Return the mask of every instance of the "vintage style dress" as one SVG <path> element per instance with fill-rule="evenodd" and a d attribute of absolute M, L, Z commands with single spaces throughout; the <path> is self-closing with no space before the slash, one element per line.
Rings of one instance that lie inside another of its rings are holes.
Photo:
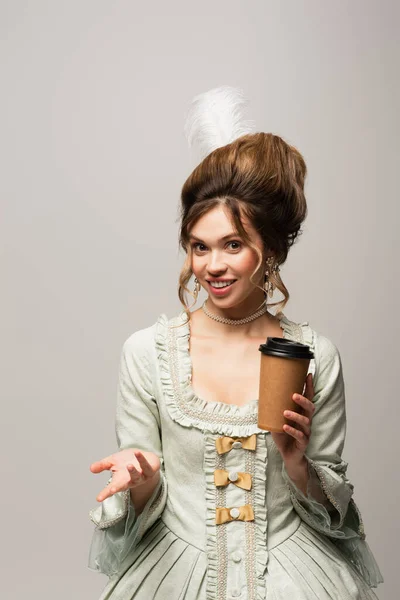
<path fill-rule="evenodd" d="M 191 387 L 192 366 L 189 351 L 190 328 L 182 315 L 169 319 L 163 313 L 153 325 L 133 333 L 125 342 L 121 354 L 116 415 L 116 433 L 119 449 L 134 447 L 157 454 L 161 461 L 160 483 L 137 519 L 128 491 L 117 493 L 89 512 L 95 526 L 89 556 L 89 567 L 110 576 L 99 600 L 272 600 L 377 599 L 371 588 L 384 580 L 366 540 L 361 515 L 352 497 L 354 487 L 346 476 L 347 464 L 341 457 L 345 439 L 346 425 L 344 386 L 340 354 L 332 342 L 312 329 L 308 323 L 295 323 L 280 312 L 279 318 L 284 337 L 308 344 L 315 354 L 308 371 L 313 373 L 315 396 L 311 438 L 306 453 L 310 475 L 307 498 L 291 481 L 270 432 L 257 428 L 257 399 L 243 406 L 207 401 L 196 396 Z M 322 486 L 327 499 L 324 505 L 311 497 L 311 483 Z"/>

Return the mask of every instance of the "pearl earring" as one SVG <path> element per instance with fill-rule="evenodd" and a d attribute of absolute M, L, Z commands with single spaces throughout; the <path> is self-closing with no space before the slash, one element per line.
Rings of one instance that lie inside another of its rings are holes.
<path fill-rule="evenodd" d="M 195 276 L 194 280 L 194 284 L 195 283 L 193 291 L 193 295 L 196 302 L 199 293 L 201 289 L 201 286 L 197 278 Z"/>
<path fill-rule="evenodd" d="M 275 287 L 271 280 L 271 275 L 276 273 L 280 271 L 278 263 L 274 263 L 274 257 L 268 257 L 266 261 L 267 268 L 265 272 L 265 276 L 266 278 L 264 286 L 265 292 L 271 299 L 274 292 Z"/>

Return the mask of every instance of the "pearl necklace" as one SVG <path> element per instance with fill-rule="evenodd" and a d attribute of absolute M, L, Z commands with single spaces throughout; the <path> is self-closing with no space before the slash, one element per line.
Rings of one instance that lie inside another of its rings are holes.
<path fill-rule="evenodd" d="M 219 322 L 231 325 L 239 325 L 244 324 L 250 322 L 254 320 L 263 314 L 267 312 L 268 308 L 266 304 L 265 304 L 259 309 L 257 311 L 246 317 L 241 319 L 231 319 L 218 316 L 213 314 L 209 312 L 206 306 L 207 298 L 202 305 L 202 309 L 207 316 Z"/>

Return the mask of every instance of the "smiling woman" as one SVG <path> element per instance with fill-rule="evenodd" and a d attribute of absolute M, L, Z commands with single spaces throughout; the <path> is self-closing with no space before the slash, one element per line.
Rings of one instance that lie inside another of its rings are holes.
<path fill-rule="evenodd" d="M 276 288 L 283 294 L 283 302 L 269 304 L 278 311 L 284 308 L 289 299 L 289 293 L 279 274 L 279 266 L 285 262 L 290 248 L 301 233 L 301 225 L 308 213 L 304 191 L 304 182 L 307 170 L 304 160 L 300 153 L 281 138 L 271 133 L 244 134 L 232 142 L 211 152 L 190 175 L 183 187 L 181 197 L 181 222 L 180 243 L 187 255 L 180 277 L 179 296 L 189 319 L 190 310 L 185 301 L 185 293 L 189 292 L 187 285 L 192 275 L 207 289 L 212 291 L 212 298 L 228 297 L 228 293 L 217 294 L 208 283 L 210 279 L 236 278 L 235 273 L 225 274 L 224 257 L 230 256 L 230 263 L 246 269 L 252 264 L 253 270 L 246 277 L 246 285 L 240 289 L 242 293 L 239 302 L 232 306 L 224 304 L 224 316 L 228 313 L 234 318 L 253 309 L 256 302 L 264 304 L 264 281 L 268 276 L 270 291 Z M 272 260 L 270 272 L 266 275 L 265 263 Z M 215 313 L 219 314 L 219 308 L 210 302 Z M 199 119 L 194 117 L 192 122 L 199 126 Z M 254 286 L 258 287 L 259 293 L 254 292 Z M 239 293 L 238 286 L 234 286 L 235 292 Z M 254 293 L 248 298 L 250 290 Z"/>
<path fill-rule="evenodd" d="M 254 272 L 261 292 L 259 296 L 261 304 L 264 304 L 264 270 L 257 265 L 258 255 L 254 248 L 240 238 L 240 233 L 236 231 L 228 208 L 221 202 L 211 207 L 204 215 L 197 219 L 189 234 L 191 265 L 191 270 L 200 284 L 210 292 L 212 298 L 229 298 L 229 303 L 233 305 L 230 315 L 234 318 L 236 313 L 251 311 L 251 307 L 242 306 L 250 294 L 254 295 L 254 284 L 251 280 Z M 263 242 L 261 237 L 248 219 L 242 217 L 242 224 L 247 233 L 247 239 L 253 240 L 261 253 L 263 249 Z M 224 303 L 224 317 L 227 313 L 228 304 Z M 212 307 L 212 301 L 210 305 L 218 315 L 218 306 Z M 193 243 L 192 240 L 204 240 L 208 242 L 199 241 Z"/>
<path fill-rule="evenodd" d="M 269 133 L 250 133 L 243 128 L 239 109 L 243 96 L 230 88 L 218 88 L 196 98 L 187 121 L 188 140 L 200 139 L 205 156 L 182 187 L 180 242 L 187 255 L 179 279 L 179 297 L 184 308 L 180 314 L 170 319 L 162 313 L 154 324 L 129 335 L 121 352 L 116 417 L 118 451 L 91 465 L 92 472 L 112 471 L 110 481 L 97 497 L 101 504 L 90 513 L 95 526 L 89 561 L 90 567 L 110 576 L 99 600 L 233 600 L 316 600 L 377 600 L 372 588 L 384 580 L 368 544 L 361 513 L 353 498 L 354 487 L 347 477 L 347 462 L 342 458 L 346 429 L 344 381 L 340 354 L 334 343 L 305 322 L 297 323 L 282 313 L 290 297 L 279 272 L 300 232 L 307 210 L 304 187 L 306 165 L 300 153 L 281 138 Z M 294 409 L 283 413 L 288 420 L 281 433 L 258 428 L 260 368 L 259 346 L 270 336 L 308 345 L 313 355 L 302 393 L 293 394 Z M 196 301 L 202 286 L 209 294 L 201 307 L 195 310 L 185 302 L 188 291 Z M 279 302 L 267 303 L 277 289 L 284 296 Z M 186 287 L 192 275 L 196 279 L 193 293 Z"/>

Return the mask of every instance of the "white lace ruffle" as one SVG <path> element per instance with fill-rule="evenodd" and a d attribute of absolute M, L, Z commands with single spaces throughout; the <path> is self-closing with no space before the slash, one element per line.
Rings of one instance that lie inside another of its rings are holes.
<path fill-rule="evenodd" d="M 240 450 L 247 453 L 247 466 L 246 470 L 251 476 L 253 484 L 251 490 L 246 493 L 246 503 L 252 506 L 255 518 L 253 522 L 242 523 L 244 532 L 247 568 L 249 575 L 249 585 L 254 585 L 255 599 L 264 600 L 266 591 L 265 584 L 265 575 L 268 560 L 266 540 L 267 532 L 266 485 L 267 459 L 267 447 L 265 441 L 266 431 L 257 435 L 256 451 Z M 207 600 L 226 597 L 227 565 L 228 561 L 227 540 L 229 522 L 219 525 L 215 525 L 216 506 L 227 506 L 227 496 L 225 488 L 216 488 L 214 481 L 214 470 L 220 468 L 225 468 L 225 455 L 217 455 L 215 442 L 218 435 L 208 433 L 205 437 L 205 454 L 204 463 L 206 482 L 206 524 L 208 571 L 207 580 Z"/>
<path fill-rule="evenodd" d="M 89 569 L 105 574 L 111 577 L 116 575 L 120 572 L 125 560 L 129 560 L 130 555 L 145 533 L 155 522 L 161 514 L 166 502 L 167 494 L 167 483 L 164 473 L 160 470 L 160 480 L 140 515 L 136 517 L 135 510 L 130 495 L 130 490 L 119 492 L 103 500 L 101 504 L 90 512 L 90 518 L 96 526 L 93 532 L 89 553 L 88 564 Z"/>
<path fill-rule="evenodd" d="M 231 405 L 221 402 L 208 402 L 198 397 L 191 388 L 192 364 L 189 349 L 190 330 L 183 314 L 169 320 L 165 314 L 160 314 L 156 324 L 155 339 L 161 379 L 167 408 L 172 419 L 185 427 L 193 427 L 213 433 L 217 433 L 229 436 L 247 436 L 265 431 L 257 427 L 258 407 L 258 398 L 242 406 Z M 281 312 L 279 317 L 284 337 L 298 341 L 302 340 L 302 326 L 291 321 Z M 314 360 L 310 361 L 309 372 L 314 373 L 315 369 Z"/>
<path fill-rule="evenodd" d="M 172 419 L 185 427 L 195 427 L 199 429 L 230 436 L 248 436 L 261 431 L 257 425 L 257 412 L 258 398 L 241 407 L 219 402 L 208 402 L 198 397 L 191 388 L 192 365 L 189 350 L 189 341 L 190 331 L 182 316 L 169 320 L 163 313 L 157 320 L 155 337 L 161 378 L 167 409 Z M 171 328 L 178 324 L 183 326 Z"/>

